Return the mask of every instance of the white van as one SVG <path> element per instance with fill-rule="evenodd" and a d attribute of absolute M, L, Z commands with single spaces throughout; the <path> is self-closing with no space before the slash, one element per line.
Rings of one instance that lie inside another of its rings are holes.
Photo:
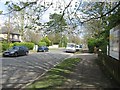
<path fill-rule="evenodd" d="M 76 44 L 74 43 L 67 43 L 66 52 L 74 52 L 72 53 L 76 52 Z"/>

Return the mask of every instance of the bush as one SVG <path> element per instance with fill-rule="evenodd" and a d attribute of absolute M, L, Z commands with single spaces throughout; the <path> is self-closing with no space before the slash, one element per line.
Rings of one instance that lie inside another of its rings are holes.
<path fill-rule="evenodd" d="M 88 41 L 88 44 L 89 52 L 92 53 L 94 52 L 94 48 L 96 45 L 96 39 L 92 38 L 91 37 Z"/>
<path fill-rule="evenodd" d="M 90 38 L 88 41 L 88 47 L 90 52 L 94 52 L 94 47 L 96 47 L 102 50 L 103 53 L 106 53 L 107 51 L 107 49 L 108 41 L 106 40 L 102 37 L 100 38 Z"/>
<path fill-rule="evenodd" d="M 46 46 L 47 45 L 46 42 L 39 42 L 38 46 Z"/>
<path fill-rule="evenodd" d="M 12 43 L 2 42 L 4 43 L 0 43 L 0 51 L 4 51 L 14 46 L 14 44 Z"/>
<path fill-rule="evenodd" d="M 9 48 L 9 44 L 7 43 L 2 43 L 2 51 L 4 51 L 8 49 Z"/>
<path fill-rule="evenodd" d="M 46 46 L 50 46 L 51 45 L 51 41 L 49 40 L 47 36 L 45 37 L 40 41 L 42 42 L 46 42 Z"/>
<path fill-rule="evenodd" d="M 2 43 L 0 43 L 0 54 L 2 51 Z"/>
<path fill-rule="evenodd" d="M 23 42 L 19 43 L 19 42 L 12 43 L 2 42 L 4 43 L 0 43 L 0 47 L 1 51 L 4 51 L 8 49 L 13 47 L 14 46 L 25 46 L 30 50 L 32 50 L 34 46 L 34 43 L 28 42 Z"/>
<path fill-rule="evenodd" d="M 16 42 L 15 41 L 14 46 L 25 46 L 30 50 L 32 50 L 34 46 L 34 43 L 28 42 L 19 42 L 21 43 Z"/>

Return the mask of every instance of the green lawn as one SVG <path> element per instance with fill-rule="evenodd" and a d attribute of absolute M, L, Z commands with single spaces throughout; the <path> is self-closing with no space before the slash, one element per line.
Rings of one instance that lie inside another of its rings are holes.
<path fill-rule="evenodd" d="M 71 72 L 72 74 L 72 72 L 76 66 L 81 60 L 78 58 L 71 58 L 64 60 L 64 61 L 48 71 L 48 72 L 37 81 L 32 84 L 26 87 L 30 90 L 42 89 L 46 89 L 57 88 L 55 87 L 60 86 L 64 84 L 64 82 L 68 80 L 68 77 Z"/>

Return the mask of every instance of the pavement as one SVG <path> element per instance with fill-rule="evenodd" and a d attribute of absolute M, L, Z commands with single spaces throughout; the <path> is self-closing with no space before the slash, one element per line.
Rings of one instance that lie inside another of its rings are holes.
<path fill-rule="evenodd" d="M 111 78 L 106 77 L 101 70 L 96 62 L 98 56 L 96 55 L 98 54 L 82 53 L 84 54 L 79 54 L 72 56 L 74 57 L 81 58 L 82 60 L 77 66 L 74 70 L 72 74 L 71 74 L 66 78 L 69 78 L 67 82 L 65 82 L 65 84 L 60 88 L 68 88 L 68 90 L 71 89 L 69 90 L 74 90 L 78 89 L 77 90 L 81 89 L 85 90 L 83 89 L 92 90 L 96 90 L 111 89 L 116 89 L 114 88 L 120 89 L 120 87 L 115 83 L 111 82 Z"/>

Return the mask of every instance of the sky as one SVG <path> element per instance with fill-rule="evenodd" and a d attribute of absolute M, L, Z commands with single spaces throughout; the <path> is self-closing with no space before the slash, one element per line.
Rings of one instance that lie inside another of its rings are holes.
<path fill-rule="evenodd" d="M 64 9 L 65 6 L 69 4 L 68 3 L 71 1 L 69 0 L 46 0 L 45 1 L 50 3 L 53 2 L 53 6 L 50 7 L 44 14 L 41 19 L 41 22 L 44 22 L 42 23 L 50 21 L 49 20 L 49 16 L 50 12 L 51 14 L 56 12 L 57 14 L 58 10 L 56 11 L 55 12 L 55 8 L 59 6 L 59 2 L 63 4 L 60 4 L 64 6 L 62 6 L 63 8 L 61 9 Z M 7 13 L 8 11 L 7 12 L 7 7 L 8 6 L 4 5 L 6 1 L 10 1 L 8 0 L 0 0 L 0 11 L 3 11 L 3 13 Z M 2 15 L 0 15 L 0 24 L 3 24 L 6 18 L 6 16 Z M 11 0 L 14 2 L 21 1 L 25 1 L 23 2 L 28 1 L 36 1 L 34 0 Z M 72 5 L 74 5 L 76 1 L 79 1 L 77 0 L 73 0 L 71 4 Z M 42 1 L 43 2 L 44 0 L 39 0 L 39 2 L 38 3 Z M 43 4 L 44 6 L 44 3 L 42 3 Z M 65 3 L 64 4 L 64 2 L 65 2 Z"/>
<path fill-rule="evenodd" d="M 3 13 L 7 13 L 7 7 L 3 4 L 6 2 L 1 2 L 0 0 L 0 11 L 3 11 Z M 5 16 L 1 15 L 0 16 L 0 25 L 2 25 L 3 24 L 5 20 Z"/>

